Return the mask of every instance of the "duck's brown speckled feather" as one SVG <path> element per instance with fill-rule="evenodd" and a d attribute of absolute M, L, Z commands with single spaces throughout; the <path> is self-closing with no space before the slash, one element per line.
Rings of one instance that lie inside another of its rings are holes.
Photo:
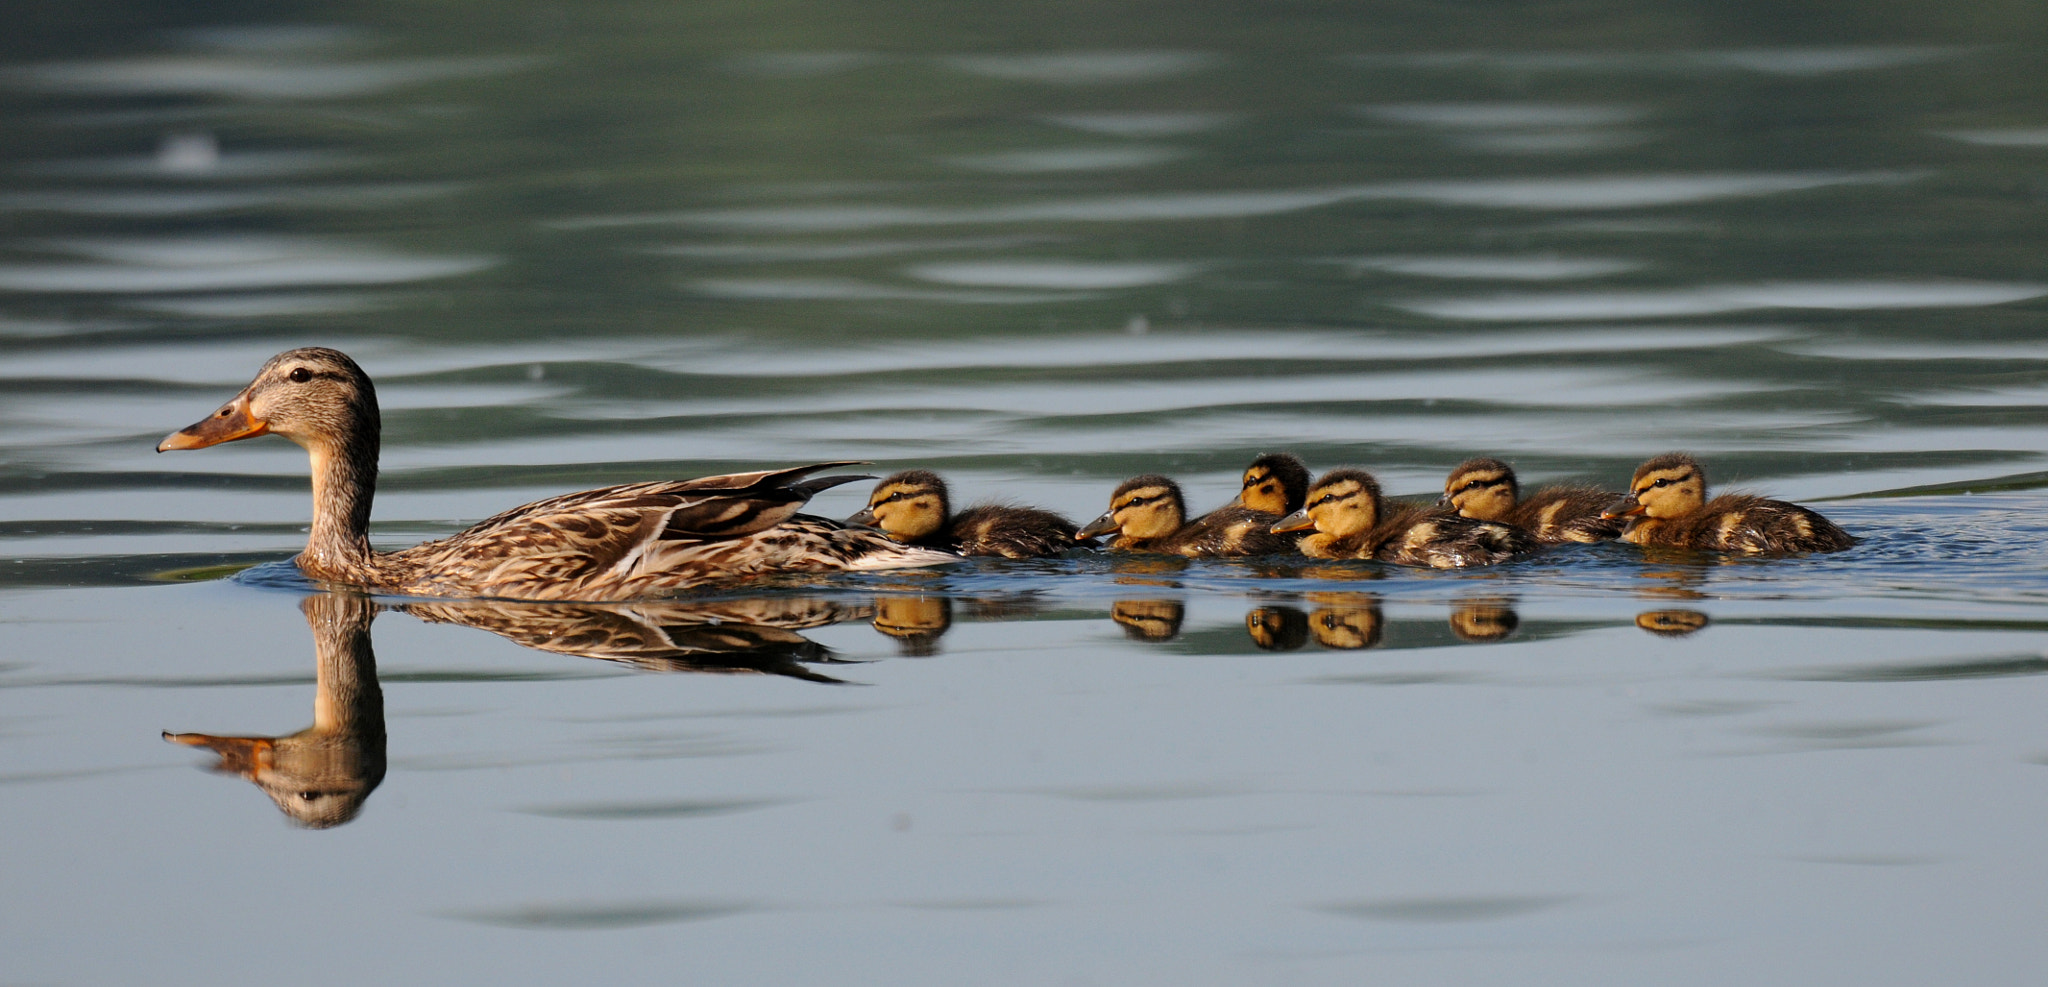
<path fill-rule="evenodd" d="M 494 597 L 533 600 L 615 600 L 649 596 L 708 583 L 777 573 L 852 570 L 944 562 L 953 556 L 896 542 L 877 532 L 807 515 L 793 515 L 771 527 L 739 534 L 698 535 L 680 528 L 669 515 L 670 497 L 643 492 L 593 505 L 563 498 L 562 509 L 502 515 L 450 538 L 379 557 L 393 578 L 384 584 L 393 590 L 416 595 Z M 759 518 L 755 504 L 719 505 L 694 492 L 675 496 L 678 508 L 751 523 Z"/>

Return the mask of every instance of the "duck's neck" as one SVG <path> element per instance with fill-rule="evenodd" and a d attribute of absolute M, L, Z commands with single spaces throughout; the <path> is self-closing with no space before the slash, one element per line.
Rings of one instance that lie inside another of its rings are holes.
<path fill-rule="evenodd" d="M 374 430 L 366 435 L 360 432 L 307 445 L 312 466 L 313 516 L 310 538 L 298 561 L 300 568 L 314 578 L 348 582 L 364 582 L 374 555 L 369 543 L 368 528 L 377 472 L 378 438 Z"/>

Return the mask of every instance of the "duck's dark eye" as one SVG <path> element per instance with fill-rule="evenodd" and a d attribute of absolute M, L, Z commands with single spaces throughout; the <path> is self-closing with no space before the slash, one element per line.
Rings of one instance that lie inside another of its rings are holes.
<path fill-rule="evenodd" d="M 1672 482 L 1670 478 L 1660 478 L 1651 485 L 1656 488 L 1661 488 L 1667 486 Z"/>
<path fill-rule="evenodd" d="M 318 791 L 305 791 L 300 793 L 300 798 L 305 801 L 311 802 L 320 799 L 324 794 Z"/>
<path fill-rule="evenodd" d="M 312 378 L 312 373 L 307 368 L 301 367 L 296 367 L 288 375 L 288 379 L 295 383 L 304 383 L 308 381 Z"/>

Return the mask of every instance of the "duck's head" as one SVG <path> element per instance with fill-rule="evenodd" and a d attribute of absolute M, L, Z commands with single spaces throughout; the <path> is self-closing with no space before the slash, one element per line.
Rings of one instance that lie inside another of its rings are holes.
<path fill-rule="evenodd" d="M 1506 516 L 1519 502 L 1519 489 L 1512 467 L 1501 460 L 1489 458 L 1475 458 L 1460 464 L 1449 474 L 1438 506 L 1451 507 L 1465 517 L 1483 520 L 1498 520 Z"/>
<path fill-rule="evenodd" d="M 897 473 L 879 482 L 872 492 L 867 507 L 847 519 L 849 523 L 875 526 L 899 541 L 912 541 L 930 536 L 941 529 L 950 513 L 947 488 L 940 476 L 928 470 L 910 470 Z"/>
<path fill-rule="evenodd" d="M 164 438 L 156 451 L 195 449 L 265 434 L 279 434 L 307 448 L 325 447 L 345 438 L 367 435 L 374 439 L 381 424 L 374 389 L 367 375 L 350 357 L 334 349 L 310 347 L 287 351 L 269 359 L 241 392 L 210 416 Z"/>
<path fill-rule="evenodd" d="M 1076 533 L 1076 539 L 1083 539 L 1120 531 L 1125 537 L 1141 541 L 1165 537 L 1180 529 L 1185 519 L 1184 497 L 1178 485 L 1163 475 L 1147 474 L 1126 481 L 1112 494 L 1109 510 Z"/>
<path fill-rule="evenodd" d="M 1603 518 L 1643 516 L 1654 518 L 1680 517 L 1699 509 L 1705 502 L 1706 480 L 1703 469 L 1689 454 L 1669 453 L 1650 460 L 1637 469 L 1630 484 L 1630 492 L 1621 500 L 1605 509 Z"/>
<path fill-rule="evenodd" d="M 1276 533 L 1314 529 L 1321 534 L 1342 538 L 1368 531 L 1378 523 L 1380 507 L 1380 489 L 1375 479 L 1363 470 L 1341 469 L 1324 474 L 1308 491 L 1305 506 L 1273 525 L 1271 530 Z"/>
<path fill-rule="evenodd" d="M 1285 515 L 1300 509 L 1303 504 L 1310 481 L 1310 474 L 1301 460 L 1291 453 L 1262 454 L 1248 466 L 1242 477 L 1242 488 L 1236 502 L 1245 507 L 1277 515 Z"/>

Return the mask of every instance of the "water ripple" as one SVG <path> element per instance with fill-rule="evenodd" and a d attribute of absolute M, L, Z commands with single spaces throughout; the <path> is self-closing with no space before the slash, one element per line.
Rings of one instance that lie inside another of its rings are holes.
<path fill-rule="evenodd" d="M 1993 306 L 2048 296 L 2048 284 L 1978 282 L 1840 281 L 1836 282 L 1794 282 L 1639 291 L 1618 291 L 1499 295 L 1485 298 L 1420 299 L 1393 303 L 1396 308 L 1442 319 L 1473 321 L 1550 321 L 1661 318 L 1715 315 L 1777 308 L 1851 311 L 1897 309 Z"/>

